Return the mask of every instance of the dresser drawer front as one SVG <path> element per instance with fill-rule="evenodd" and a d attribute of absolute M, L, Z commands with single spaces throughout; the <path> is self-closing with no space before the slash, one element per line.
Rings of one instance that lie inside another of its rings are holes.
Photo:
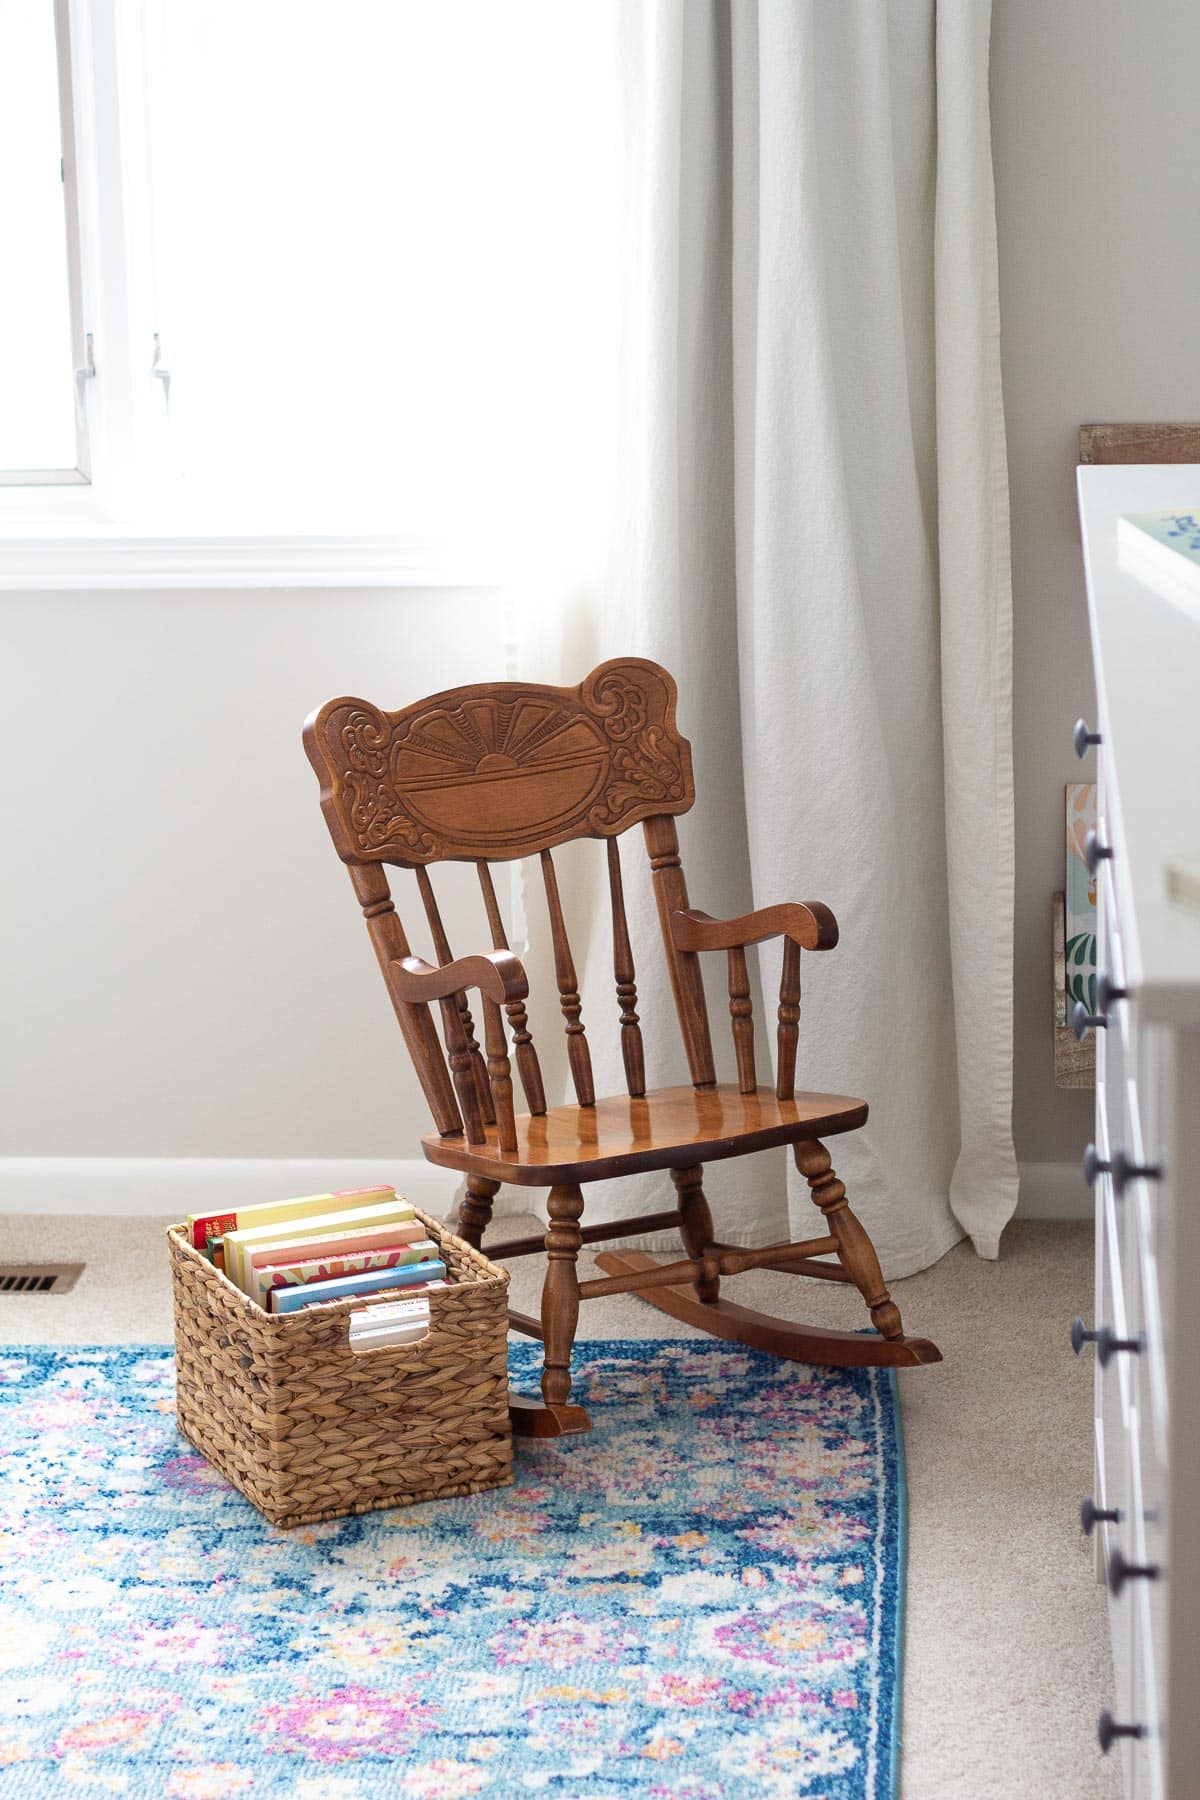
<path fill-rule="evenodd" d="M 1153 1474 L 1142 1466 L 1140 1421 L 1135 1407 L 1131 1416 L 1128 1439 L 1130 1516 L 1125 1555 L 1140 1568 L 1158 1568 L 1157 1579 L 1140 1578 L 1127 1582 L 1120 1595 L 1109 1599 L 1113 1615 L 1127 1607 L 1132 1638 L 1132 1686 L 1128 1717 L 1143 1728 L 1143 1737 L 1130 1741 L 1132 1781 L 1128 1790 L 1139 1800 L 1163 1800 L 1162 1724 L 1165 1695 L 1161 1675 L 1165 1667 L 1166 1639 L 1162 1626 L 1165 1615 L 1165 1572 L 1159 1558 L 1153 1554 L 1146 1528 L 1148 1515 L 1153 1509 Z"/>
<path fill-rule="evenodd" d="M 1126 1266 L 1128 1233 L 1126 1223 L 1129 1208 L 1127 1199 L 1118 1198 L 1110 1175 L 1102 1174 L 1096 1183 L 1097 1237 L 1103 1240 L 1102 1258 L 1098 1242 L 1098 1257 L 1102 1262 L 1103 1279 L 1099 1284 L 1096 1326 L 1109 1328 L 1116 1340 L 1124 1342 L 1130 1339 L 1130 1286 Z M 1096 1394 L 1106 1396 L 1096 1410 L 1124 1426 L 1128 1422 L 1133 1376 L 1128 1355 L 1116 1353 L 1105 1364 L 1100 1355 L 1095 1355 Z M 1098 1148 L 1105 1154 L 1102 1138 Z"/>
<path fill-rule="evenodd" d="M 1139 1286 L 1145 1348 L 1132 1362 L 1128 1492 L 1132 1549 L 1126 1553 L 1139 1565 L 1158 1569 L 1156 1580 L 1138 1582 L 1138 1647 L 1134 1697 L 1137 1720 L 1147 1726 L 1145 1757 L 1147 1792 L 1161 1793 L 1163 1732 L 1166 1703 L 1170 1577 L 1168 1546 L 1170 1498 L 1167 1463 L 1167 1438 L 1160 1413 L 1151 1350 L 1157 1306 L 1153 1258 L 1142 1256 L 1130 1270 L 1131 1279 Z M 1136 1215 L 1144 1210 L 1145 1195 L 1137 1195 Z"/>
<path fill-rule="evenodd" d="M 1133 1072 L 1135 1064 L 1133 1045 L 1136 1035 L 1136 1005 L 1126 1001 L 1115 1001 L 1106 1010 L 1107 1026 L 1097 1032 L 1097 1084 L 1113 1095 L 1119 1107 L 1125 1083 Z M 1097 975 L 1106 977 L 1111 987 L 1123 992 L 1127 988 L 1125 956 L 1118 922 L 1111 911 L 1111 891 L 1107 886 L 1103 870 L 1097 884 L 1098 913 L 1097 924 Z M 1115 1134 L 1119 1142 L 1122 1133 L 1119 1128 Z"/>
<path fill-rule="evenodd" d="M 1169 1401 L 1163 1315 L 1163 1287 L 1158 1255 L 1160 1198 L 1153 1185 L 1138 1181 L 1127 1196 L 1127 1247 L 1124 1267 L 1128 1272 L 1127 1287 L 1131 1290 L 1130 1313 L 1134 1333 L 1144 1346 L 1133 1364 L 1133 1402 L 1137 1407 L 1142 1428 L 1143 1465 L 1167 1466 L 1169 1436 Z"/>
<path fill-rule="evenodd" d="M 1123 1541 L 1129 1515 L 1129 1468 L 1128 1445 L 1129 1376 L 1120 1366 L 1123 1359 L 1115 1356 L 1104 1368 L 1097 1357 L 1095 1363 L 1095 1424 L 1096 1452 L 1095 1501 L 1101 1512 L 1116 1511 L 1118 1521 L 1101 1520 L 1096 1527 L 1097 1573 L 1102 1579 L 1111 1553 Z M 1095 1317 L 1098 1324 L 1109 1324 L 1117 1333 L 1123 1332 L 1126 1313 L 1119 1241 L 1109 1178 L 1103 1175 L 1096 1185 L 1097 1288 Z"/>
<path fill-rule="evenodd" d="M 1114 1556 L 1133 1561 L 1133 1540 L 1130 1497 L 1131 1471 L 1127 1426 L 1121 1432 L 1119 1450 L 1124 1466 L 1120 1481 L 1120 1522 L 1109 1527 L 1102 1573 L 1108 1587 L 1108 1612 L 1113 1661 L 1113 1683 L 1109 1708 L 1121 1724 L 1143 1724 L 1142 1715 L 1137 1711 L 1139 1686 L 1145 1679 L 1139 1675 L 1140 1642 L 1139 1637 L 1140 1618 L 1135 1595 L 1128 1583 L 1115 1595 L 1108 1578 Z M 1112 1753 L 1121 1757 L 1124 1795 L 1131 1796 L 1137 1792 L 1137 1778 L 1143 1761 L 1141 1740 L 1122 1738 Z"/>
<path fill-rule="evenodd" d="M 1173 1285 L 1169 1277 L 1174 1266 L 1176 1192 L 1179 1176 L 1167 1147 L 1169 1100 L 1174 1084 L 1174 1034 L 1159 1026 L 1145 1029 L 1139 1039 L 1135 1085 L 1136 1099 L 1133 1139 L 1137 1163 L 1159 1168 L 1158 1178 L 1134 1183 L 1133 1199 L 1140 1260 L 1144 1263 L 1142 1321 L 1146 1336 L 1155 1427 L 1165 1456 L 1169 1420 L 1167 1371 L 1172 1365 Z"/>

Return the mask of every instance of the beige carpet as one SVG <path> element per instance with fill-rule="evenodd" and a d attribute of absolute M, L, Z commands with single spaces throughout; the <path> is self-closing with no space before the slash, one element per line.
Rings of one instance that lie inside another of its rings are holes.
<path fill-rule="evenodd" d="M 905 1800 L 1094 1800 L 1119 1793 L 1117 1767 L 1097 1754 L 1094 1721 L 1113 1693 L 1102 1596 L 1076 1522 L 1079 1497 L 1091 1487 L 1090 1359 L 1075 1360 L 1066 1342 L 1069 1319 L 1091 1309 L 1091 1231 L 1084 1225 L 1011 1226 L 999 1264 L 984 1264 L 961 1244 L 933 1268 L 894 1287 L 910 1331 L 935 1338 L 947 1358 L 941 1366 L 901 1373 L 910 1518 L 904 1693 L 902 1789 Z M 72 1295 L 5 1297 L 0 1308 L 0 1342 L 156 1342 L 170 1339 L 171 1317 L 162 1221 L 121 1219 L 0 1217 L 0 1259 L 83 1259 L 88 1268 Z M 743 1302 L 825 1325 L 858 1325 L 853 1293 L 763 1272 L 737 1278 L 729 1287 Z M 686 1336 L 689 1329 L 628 1296 L 586 1303 L 580 1334 L 593 1337 Z M 535 1312 L 542 1258 L 514 1264 L 513 1304 Z M 506 1219 L 495 1231 L 514 1236 L 534 1225 Z"/>

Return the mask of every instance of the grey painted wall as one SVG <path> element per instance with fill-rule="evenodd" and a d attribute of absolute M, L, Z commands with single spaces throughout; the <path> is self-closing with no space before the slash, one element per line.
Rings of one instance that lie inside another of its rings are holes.
<path fill-rule="evenodd" d="M 1091 1097 L 1054 1088 L 1049 1018 L 1049 896 L 1062 882 L 1062 788 L 1082 770 L 1069 745 L 1070 727 L 1094 705 L 1074 493 L 1078 426 L 1091 421 L 1200 419 L 1200 233 L 1196 224 L 1200 179 L 1200 132 L 1196 123 L 1195 70 L 1200 64 L 1200 6 L 1179 0 L 993 0 L 992 115 L 998 222 L 1003 362 L 1011 486 L 1015 631 L 1016 925 L 1015 1128 L 1022 1162 L 1075 1161 L 1090 1132 Z"/>
<path fill-rule="evenodd" d="M 352 894 L 317 808 L 318 783 L 303 753 L 299 727 L 310 708 L 341 692 L 388 699 L 493 676 L 505 666 L 500 605 L 483 591 L 341 592 L 142 592 L 0 595 L 0 706 L 7 757 L 0 804 L 8 863 L 0 968 L 6 1015 L 0 1155 L 18 1157 L 412 1157 L 428 1120 Z M 446 923 L 452 945 L 478 933 L 478 898 L 463 866 L 446 872 Z M 406 895 L 413 949 L 432 953 Z M 453 610 L 454 631 L 435 628 Z"/>

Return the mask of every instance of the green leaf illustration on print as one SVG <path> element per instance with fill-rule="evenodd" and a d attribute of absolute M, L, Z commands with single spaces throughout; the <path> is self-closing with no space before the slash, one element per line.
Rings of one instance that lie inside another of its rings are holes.
<path fill-rule="evenodd" d="M 1069 1002 L 1083 1001 L 1090 1012 L 1095 1012 L 1097 999 L 1095 966 L 1096 960 L 1096 937 L 1094 932 L 1074 935 L 1067 941 L 1065 957 L 1067 998 Z"/>

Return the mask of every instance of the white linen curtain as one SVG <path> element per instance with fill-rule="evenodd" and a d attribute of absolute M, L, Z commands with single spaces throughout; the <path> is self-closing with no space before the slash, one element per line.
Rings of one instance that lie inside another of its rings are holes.
<path fill-rule="evenodd" d="M 612 8 L 619 151 L 613 234 L 620 341 L 592 408 L 564 409 L 539 491 L 550 495 L 584 442 L 612 446 L 612 478 L 587 490 L 603 558 L 516 604 L 517 667 L 526 675 L 572 683 L 603 657 L 632 653 L 660 659 L 679 679 L 681 728 L 694 744 L 699 801 L 679 826 L 692 903 L 718 915 L 789 899 L 822 899 L 838 915 L 842 942 L 832 954 L 806 956 L 797 1085 L 865 1096 L 868 1126 L 829 1147 L 890 1277 L 926 1267 L 966 1232 L 992 1258 L 1017 1196 L 1010 1125 L 1013 855 L 1007 513 L 987 91 L 989 8 L 982 0 L 649 0 Z M 755 1245 L 812 1229 L 812 1204 L 781 1152 L 710 1166 L 707 1183 L 722 1239 Z M 601 864 L 566 856 L 567 893 L 600 1092 L 621 1089 Z M 650 1079 L 686 1079 L 637 831 L 624 844 Z M 766 951 L 756 1013 L 762 1074 L 773 1023 L 779 953 Z M 588 1219 L 634 1211 L 625 1191 L 588 1189 Z M 727 1049 L 721 957 L 710 1002 L 715 1040 Z M 535 870 L 525 884 L 533 938 L 546 935 Z M 555 1030 L 543 1006 L 542 1044 Z"/>

